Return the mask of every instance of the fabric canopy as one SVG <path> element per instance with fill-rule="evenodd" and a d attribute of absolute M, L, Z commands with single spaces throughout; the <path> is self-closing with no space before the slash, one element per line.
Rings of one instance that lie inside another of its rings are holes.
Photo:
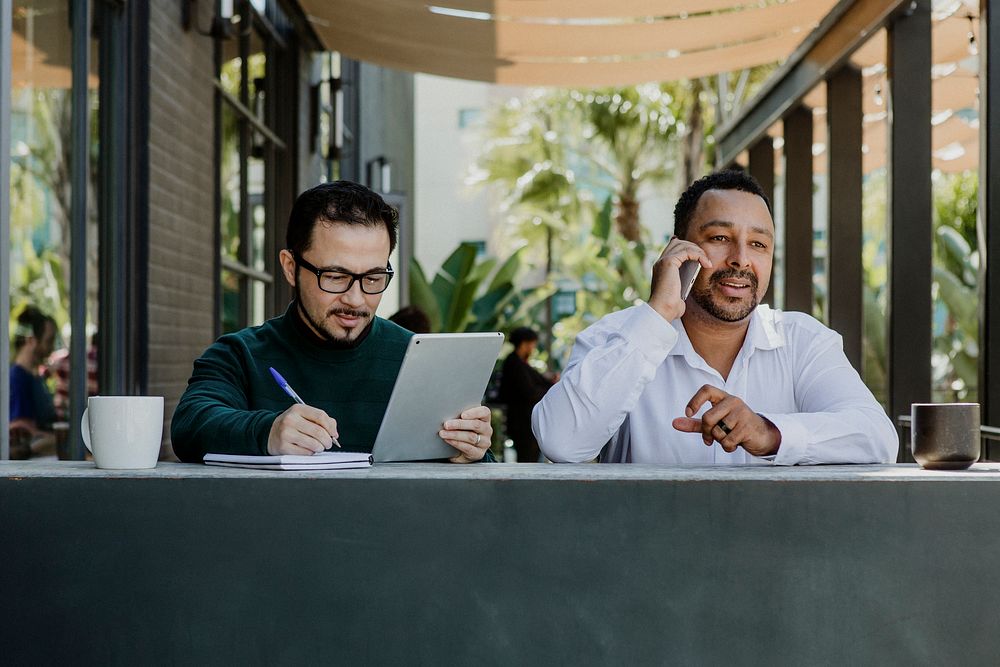
<path fill-rule="evenodd" d="M 337 0 L 301 0 L 300 4 L 326 47 L 348 56 L 392 68 L 511 85 L 593 86 L 620 85 L 704 76 L 779 61 L 788 57 L 836 4 L 838 0 L 789 0 L 767 3 L 732 0 L 452 0 Z"/>

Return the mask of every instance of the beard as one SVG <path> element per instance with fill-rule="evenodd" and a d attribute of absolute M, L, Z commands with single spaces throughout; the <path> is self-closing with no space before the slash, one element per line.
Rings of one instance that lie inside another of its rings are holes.
<path fill-rule="evenodd" d="M 357 341 L 361 335 L 371 323 L 372 313 L 366 310 L 358 310 L 342 307 L 334 307 L 324 311 L 320 309 L 313 309 L 307 308 L 301 297 L 298 283 L 294 288 L 295 298 L 298 304 L 298 309 L 302 316 L 317 334 L 326 341 L 342 345 L 350 345 Z M 361 319 L 359 324 L 351 328 L 340 327 L 343 333 L 339 333 L 328 321 L 332 315 L 344 315 Z"/>
<path fill-rule="evenodd" d="M 727 322 L 736 322 L 744 319 L 749 316 L 758 305 L 758 280 L 755 274 L 749 271 L 742 271 L 735 269 L 723 269 L 711 274 L 708 286 L 702 289 L 696 288 L 692 289 L 691 296 L 698 305 L 708 314 L 720 320 Z M 739 297 L 718 296 L 713 293 L 713 287 L 725 280 L 739 279 L 749 283 L 750 297 L 749 302 Z"/>

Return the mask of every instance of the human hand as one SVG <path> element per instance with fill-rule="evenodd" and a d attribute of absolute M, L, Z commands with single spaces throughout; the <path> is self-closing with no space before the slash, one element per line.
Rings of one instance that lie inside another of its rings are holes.
<path fill-rule="evenodd" d="M 463 411 L 459 417 L 445 422 L 438 435 L 446 442 L 457 450 L 459 454 L 449 459 L 452 463 L 469 463 L 481 460 L 490 446 L 493 431 L 490 421 L 491 413 L 489 408 L 485 406 L 478 406 Z"/>
<path fill-rule="evenodd" d="M 306 405 L 298 404 L 292 406 L 278 416 L 273 423 L 269 432 L 267 450 L 269 455 L 309 455 L 326 450 L 332 446 L 334 439 L 338 437 L 337 422 L 323 410 Z"/>
<path fill-rule="evenodd" d="M 708 447 L 715 441 L 719 441 L 725 451 L 732 452 L 741 446 L 753 456 L 764 456 L 776 453 L 780 447 L 781 433 L 773 423 L 753 411 L 739 398 L 731 395 L 711 385 L 703 385 L 685 407 L 686 417 L 673 419 L 672 425 L 675 429 L 685 432 L 702 433 L 704 442 Z M 713 406 L 698 419 L 691 418 L 707 400 Z"/>
<path fill-rule="evenodd" d="M 667 245 L 653 266 L 652 273 L 651 293 L 648 304 L 669 322 L 682 316 L 685 311 L 685 304 L 681 297 L 681 281 L 678 268 L 687 260 L 694 260 L 699 262 L 704 269 L 712 269 L 712 264 L 702 249 L 694 243 L 674 237 Z"/>

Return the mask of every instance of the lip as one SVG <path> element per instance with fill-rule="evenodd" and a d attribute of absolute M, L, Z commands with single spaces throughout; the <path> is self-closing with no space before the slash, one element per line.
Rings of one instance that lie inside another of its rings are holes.
<path fill-rule="evenodd" d="M 740 287 L 736 287 L 732 285 L 725 284 L 723 281 L 719 281 L 716 286 L 722 294 L 729 297 L 744 297 L 750 294 L 750 284 Z"/>
<path fill-rule="evenodd" d="M 362 318 L 349 316 L 341 314 L 334 314 L 333 316 L 340 325 L 345 328 L 352 328 L 356 326 L 361 322 Z"/>

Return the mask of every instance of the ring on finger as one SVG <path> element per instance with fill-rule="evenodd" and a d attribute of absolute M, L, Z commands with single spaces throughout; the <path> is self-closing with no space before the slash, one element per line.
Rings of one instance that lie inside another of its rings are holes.
<path fill-rule="evenodd" d="M 474 442 L 474 446 L 478 446 L 481 440 L 481 434 L 477 432 L 476 434 L 476 438 Z"/>
<path fill-rule="evenodd" d="M 732 428 L 727 425 L 723 420 L 719 420 L 716 425 L 719 429 L 723 431 L 727 435 L 731 434 Z"/>

